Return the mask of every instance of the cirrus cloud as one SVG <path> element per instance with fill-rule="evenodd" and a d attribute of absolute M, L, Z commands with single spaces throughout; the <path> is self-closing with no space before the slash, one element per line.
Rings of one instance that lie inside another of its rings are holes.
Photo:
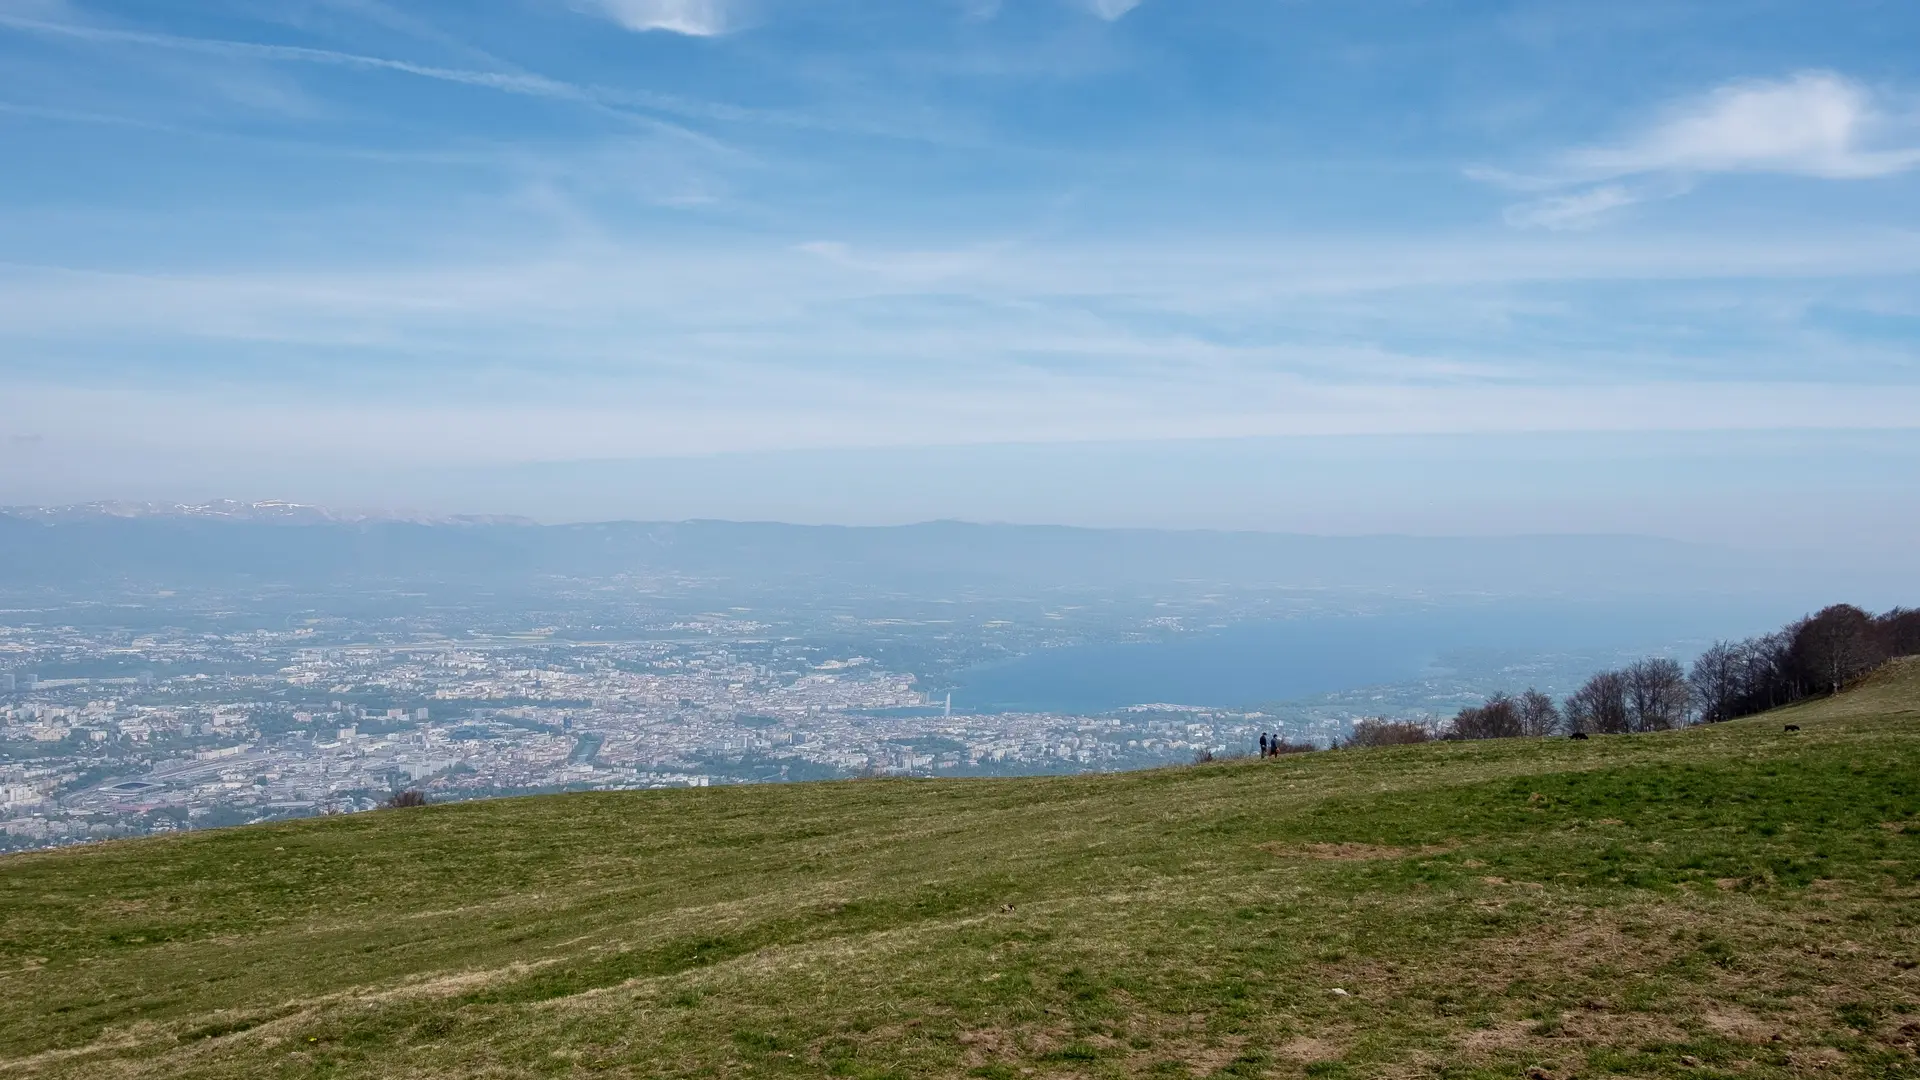
<path fill-rule="evenodd" d="M 1508 223 L 1520 227 L 1533 227 L 1559 230 L 1591 228 L 1601 223 L 1609 213 L 1641 201 L 1643 197 L 1631 189 L 1619 184 L 1606 184 L 1568 194 L 1551 196 L 1508 208 L 1504 217 Z"/>
<path fill-rule="evenodd" d="M 1725 84 L 1699 96 L 1669 105 L 1644 129 L 1615 142 L 1575 148 L 1560 155 L 1552 168 L 1530 175 L 1487 169 L 1469 170 L 1469 176 L 1524 190 L 1552 193 L 1506 209 L 1505 219 L 1514 226 L 1559 229 L 1591 227 L 1632 204 L 1677 196 L 1693 189 L 1694 178 L 1711 174 L 1765 173 L 1831 180 L 1860 180 L 1891 176 L 1920 167 L 1920 147 L 1899 144 L 1895 137 L 1904 125 L 1868 87 L 1831 71 L 1803 71 L 1779 80 L 1749 79 Z"/>
<path fill-rule="evenodd" d="M 641 32 L 658 30 L 698 37 L 717 36 L 735 28 L 734 14 L 725 0 L 591 0 L 593 8 L 628 29 Z"/>
<path fill-rule="evenodd" d="M 1833 179 L 1859 179 L 1890 175 L 1920 166 L 1920 148 L 1876 145 L 1893 124 L 1872 93 L 1860 84 L 1830 71 L 1805 71 L 1780 80 L 1746 80 L 1719 87 L 1703 97 L 1668 109 L 1660 121 L 1636 136 L 1618 144 L 1579 149 L 1566 156 L 1572 170 L 1592 175 L 1615 176 L 1654 172 L 1770 172 Z"/>
<path fill-rule="evenodd" d="M 1086 0 L 1085 6 L 1096 16 L 1107 21 L 1116 21 L 1140 5 L 1144 0 Z"/>

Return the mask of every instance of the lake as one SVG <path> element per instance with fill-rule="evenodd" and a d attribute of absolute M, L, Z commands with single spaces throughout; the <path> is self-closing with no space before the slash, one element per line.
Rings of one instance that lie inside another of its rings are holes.
<path fill-rule="evenodd" d="M 954 706 L 972 711 L 1036 711 L 1095 712 L 1136 704 L 1238 705 L 1285 700 L 1418 678 L 1444 653 L 1465 647 L 1551 652 L 1585 650 L 1635 650 L 1652 652 L 1678 645 L 1697 646 L 1718 637 L 1741 637 L 1775 628 L 1789 617 L 1770 604 L 1714 600 L 1623 603 L 1487 603 L 1369 615 L 1318 616 L 1248 623 L 1153 642 L 1059 647 L 962 672 L 954 693 Z"/>

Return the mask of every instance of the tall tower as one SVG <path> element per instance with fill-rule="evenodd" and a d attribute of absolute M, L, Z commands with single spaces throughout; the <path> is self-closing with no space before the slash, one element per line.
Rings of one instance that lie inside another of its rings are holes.
<path fill-rule="evenodd" d="M 946 695 L 945 700 L 944 712 L 946 717 L 950 718 L 952 714 L 952 695 L 950 690 Z"/>

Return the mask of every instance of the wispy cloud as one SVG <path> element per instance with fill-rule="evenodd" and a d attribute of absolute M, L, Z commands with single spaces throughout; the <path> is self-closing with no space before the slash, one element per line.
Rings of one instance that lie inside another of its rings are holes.
<path fill-rule="evenodd" d="M 492 54 L 440 29 L 431 22 L 382 0 L 316 0 L 323 6 L 340 12 L 348 16 L 435 46 L 452 53 L 467 56 L 470 60 L 492 67 L 506 67 Z M 296 15 L 298 8 L 287 10 L 287 15 Z"/>
<path fill-rule="evenodd" d="M 1673 173 L 1616 180 L 1574 190 L 1562 190 L 1508 207 L 1504 214 L 1507 224 L 1521 228 L 1536 228 L 1557 231 L 1583 230 L 1599 227 L 1632 206 L 1685 195 L 1694 189 L 1694 179 L 1688 174 Z"/>
<path fill-rule="evenodd" d="M 456 69 L 308 47 L 189 37 L 18 17 L 0 12 L 0 26 L 31 33 L 99 43 L 130 44 L 227 57 L 303 62 L 393 71 L 438 80 L 526 95 L 589 102 L 593 96 L 579 86 L 533 74 Z"/>
<path fill-rule="evenodd" d="M 1121 18 L 1140 5 L 1145 0 L 1086 0 L 1086 6 L 1095 16 L 1108 21 L 1115 21 Z"/>
<path fill-rule="evenodd" d="M 1920 166 L 1920 148 L 1876 146 L 1890 122 L 1868 89 L 1835 73 L 1809 70 L 1781 80 L 1747 80 L 1719 87 L 1703 97 L 1670 107 L 1659 121 L 1640 134 L 1618 144 L 1579 149 L 1566 156 L 1571 169 L 1589 175 L 1620 176 L 1658 172 L 1768 172 L 1833 179 L 1856 179 L 1886 176 Z"/>
<path fill-rule="evenodd" d="M 46 36 L 104 44 L 125 44 L 218 57 L 312 64 L 395 73 L 522 96 L 568 102 L 687 139 L 713 150 L 727 150 L 717 139 L 633 109 L 657 107 L 652 100 L 521 71 L 490 71 L 447 67 L 320 48 L 177 35 L 21 17 L 0 11 L 0 27 Z M 684 102 L 677 109 L 660 108 L 660 111 L 690 112 Z"/>
<path fill-rule="evenodd" d="M 590 0 L 590 7 L 630 30 L 639 31 L 663 31 L 698 37 L 718 36 L 736 28 L 738 15 L 725 0 Z"/>
<path fill-rule="evenodd" d="M 0 101 L 0 114 L 12 115 L 68 123 L 124 127 L 171 134 L 192 135 L 207 134 L 184 127 L 111 114 Z"/>
<path fill-rule="evenodd" d="M 0 390 L 15 407 L 0 419 L 0 434 L 45 432 L 54 440 L 36 454 L 116 453 L 99 474 L 164 451 L 204 455 L 174 475 L 197 475 L 198 461 L 260 461 L 449 464 L 859 445 L 1462 431 L 1911 426 L 1920 409 L 1909 354 L 1861 359 L 1857 340 L 1810 341 L 1811 323 L 1793 314 L 1718 361 L 1700 345 L 1735 322 L 1755 323 L 1764 299 L 1800 308 L 1825 276 L 1849 296 L 1877 276 L 1891 292 L 1920 266 L 1920 249 L 1905 235 L 1848 238 L 1753 236 L 1738 244 L 1578 235 L 1449 241 L 1171 247 L 1165 242 L 887 248 L 831 240 L 796 246 L 593 242 L 526 255 L 514 243 L 429 264 L 363 256 L 295 271 L 241 265 L 207 272 L 102 273 L 0 264 Z M 392 438 L 339 441 L 342 424 L 380 427 Z M 1604 283 L 1617 300 L 1599 303 L 1562 284 Z M 1704 278 L 1744 299 L 1690 293 L 1685 283 Z M 41 358 L 92 356 L 72 372 Z M 488 227 L 513 232 L 511 221 L 489 209 Z"/>
<path fill-rule="evenodd" d="M 819 241 L 796 249 L 630 245 L 605 236 L 527 256 L 510 249 L 440 264 L 348 263 L 299 273 L 240 267 L 213 273 L 118 274 L 0 265 L 0 382 L 36 366 L 34 341 L 130 359 L 175 349 L 214 365 L 216 356 L 279 355 L 296 383 L 312 375 L 297 358 L 327 355 L 334 374 L 368 373 L 392 361 L 430 381 L 471 364 L 544 381 L 563 365 L 648 377 L 658 364 L 857 372 L 884 380 L 1037 368 L 1182 381 L 1197 369 L 1406 380 L 1578 378 L 1590 382 L 1591 349 L 1560 334 L 1590 318 L 1608 330 L 1574 336 L 1607 342 L 1609 370 L 1658 367 L 1727 377 L 1756 373 L 1766 342 L 1791 337 L 1796 364 L 1810 351 L 1807 299 L 1826 294 L 1815 278 L 1845 279 L 1848 297 L 1868 278 L 1898 279 L 1920 268 L 1920 251 L 1905 234 L 1867 238 L 1771 238 L 1733 246 L 1678 239 L 1632 243 L 1585 236 L 1503 242 L 1289 245 L 1282 250 L 1011 244 L 905 251 Z M 1874 342 L 1846 339 L 1818 351 L 1830 374 L 1906 371 L 1910 349 L 1885 358 L 1860 354 Z M 1722 356 L 1698 344 L 1715 332 L 1744 343 Z M 1580 302 L 1580 286 L 1607 282 L 1615 300 Z M 250 380 L 277 381 L 276 368 L 248 368 Z M 1702 295 L 1684 283 L 1710 279 L 1724 284 Z M 175 385 L 181 371 L 156 366 Z M 1756 336 L 1755 319 L 1776 324 Z M 489 210 L 494 228 L 512 224 Z"/>
<path fill-rule="evenodd" d="M 1633 191 L 1621 184 L 1607 184 L 1569 194 L 1549 196 L 1538 200 L 1509 207 L 1505 214 L 1506 222 L 1517 227 L 1562 230 L 1591 228 L 1601 223 L 1610 213 L 1644 200 Z"/>
<path fill-rule="evenodd" d="M 1530 173 L 1484 168 L 1468 170 L 1471 177 L 1508 187 L 1551 194 L 1508 208 L 1505 219 L 1515 227 L 1559 229 L 1592 227 L 1629 205 L 1683 194 L 1694 187 L 1694 178 L 1713 174 L 1767 173 L 1833 180 L 1858 180 L 1890 176 L 1920 167 L 1920 147 L 1898 145 L 1892 138 L 1899 125 L 1873 93 L 1859 83 L 1832 72 L 1806 71 L 1779 80 L 1740 80 L 1664 108 L 1653 122 L 1622 140 L 1567 150 L 1546 170 Z"/>
<path fill-rule="evenodd" d="M 191 458 L 195 465 L 242 462 L 310 468 L 504 465 L 529 462 L 834 448 L 1258 437 L 1579 432 L 1661 432 L 1902 429 L 1920 401 L 1914 387 L 1665 381 L 1592 387 L 1404 386 L 1314 383 L 1282 375 L 1146 385 L 1036 373 L 988 384 L 976 378 L 921 381 L 906 385 L 828 378 L 796 379 L 775 369 L 734 372 L 749 394 L 676 390 L 638 392 L 630 385 L 595 383 L 570 400 L 370 402 L 259 393 L 246 389 L 194 393 L 13 383 L 9 397 L 55 435 L 14 448 L 46 455 L 98 454 L 120 469 L 147 468 L 152 457 Z M 342 440 L 337 432 L 357 429 L 387 432 L 380 440 Z"/>
<path fill-rule="evenodd" d="M 575 83 L 518 70 L 482 70 L 434 65 L 328 49 L 165 34 L 10 14 L 0 5 L 0 27 L 42 36 L 111 45 L 130 45 L 232 59 L 309 64 L 391 72 L 511 94 L 574 103 L 678 135 L 714 151 L 727 152 L 730 148 L 715 138 L 661 117 L 673 117 L 695 124 L 711 122 L 839 131 L 919 142 L 978 143 L 950 122 L 931 125 L 923 114 L 897 118 L 872 112 L 825 115 L 810 111 L 749 108 L 649 91 Z M 51 109 L 43 111 L 47 118 L 57 118 Z"/>

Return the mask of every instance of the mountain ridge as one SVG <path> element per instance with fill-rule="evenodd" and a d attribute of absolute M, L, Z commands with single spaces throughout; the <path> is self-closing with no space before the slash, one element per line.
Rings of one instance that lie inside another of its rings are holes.
<path fill-rule="evenodd" d="M 661 575 L 796 587 L 808 583 L 925 593 L 969 587 L 1101 587 L 1211 582 L 1231 586 L 1424 590 L 1490 594 L 1741 588 L 1757 559 L 1728 548 L 1634 535 L 1414 536 L 1121 529 L 935 521 L 895 526 L 847 526 L 701 520 L 678 522 L 616 521 L 542 525 L 519 518 L 386 516 L 269 502 L 198 504 L 100 504 L 0 511 L 0 583 L 51 585 L 79 582 L 219 582 L 272 580 L 297 585 L 409 580 L 482 583 Z"/>
<path fill-rule="evenodd" d="M 222 499 L 201 503 L 108 500 L 58 505 L 19 505 L 0 507 L 0 516 L 48 524 L 167 519 L 306 525 L 377 523 L 398 523 L 428 525 L 538 525 L 533 519 L 514 515 L 432 515 L 406 512 L 345 510 L 281 500 L 247 501 Z"/>

